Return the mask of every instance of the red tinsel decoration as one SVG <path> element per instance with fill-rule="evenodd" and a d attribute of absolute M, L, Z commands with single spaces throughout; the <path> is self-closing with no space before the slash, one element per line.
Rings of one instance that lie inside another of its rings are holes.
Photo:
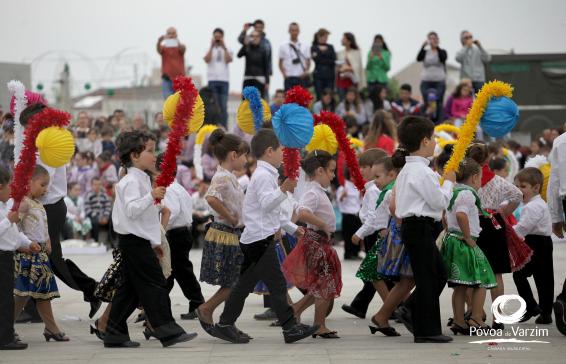
<path fill-rule="evenodd" d="M 284 172 L 286 177 L 291 179 L 298 180 L 299 174 L 300 162 L 301 158 L 299 149 L 293 148 L 283 148 L 283 156 Z"/>
<path fill-rule="evenodd" d="M 291 103 L 295 103 L 306 108 L 308 108 L 310 104 L 313 99 L 313 97 L 309 91 L 302 87 L 297 85 L 288 90 L 285 95 L 285 99 L 284 103 L 286 104 Z"/>
<path fill-rule="evenodd" d="M 10 185 L 11 195 L 14 201 L 12 211 L 17 211 L 22 200 L 29 192 L 32 175 L 36 166 L 37 150 L 35 143 L 37 137 L 40 132 L 45 129 L 53 126 L 64 127 L 69 124 L 71 117 L 70 113 L 50 108 L 45 108 L 29 120 L 24 132 L 24 138 L 20 158 L 20 162 L 15 166 L 13 179 Z"/>
<path fill-rule="evenodd" d="M 363 193 L 365 188 L 365 181 L 361 174 L 358 161 L 355 153 L 345 132 L 345 123 L 339 116 L 334 113 L 325 111 L 321 111 L 319 115 L 315 115 L 315 124 L 323 123 L 329 126 L 333 131 L 336 137 L 340 149 L 344 154 L 345 160 L 350 172 L 350 176 L 354 184 L 359 191 Z"/>
<path fill-rule="evenodd" d="M 187 132 L 187 121 L 192 117 L 194 107 L 198 92 L 193 83 L 192 79 L 184 76 L 179 76 L 174 81 L 174 91 L 180 91 L 180 97 L 176 109 L 174 119 L 172 123 L 172 129 L 168 137 L 167 145 L 160 168 L 161 172 L 156 179 L 156 185 L 162 187 L 168 187 L 174 180 L 176 176 L 177 161 L 177 157 L 180 153 L 182 149 L 182 140 Z M 156 203 L 161 202 L 157 198 Z"/>
<path fill-rule="evenodd" d="M 344 153 L 338 151 L 336 165 L 337 163 L 336 170 L 336 174 L 338 181 L 341 186 L 345 186 L 345 177 L 344 172 L 345 162 Z"/>

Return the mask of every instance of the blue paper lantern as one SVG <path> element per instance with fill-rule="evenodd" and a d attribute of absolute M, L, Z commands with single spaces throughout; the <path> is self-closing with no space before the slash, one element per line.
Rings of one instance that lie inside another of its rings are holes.
<path fill-rule="evenodd" d="M 517 123 L 519 116 L 519 112 L 517 104 L 514 101 L 507 97 L 495 97 L 490 100 L 482 117 L 480 123 L 482 130 L 492 137 L 498 138 L 502 137 L 511 131 Z"/>
<path fill-rule="evenodd" d="M 289 148 L 302 148 L 310 142 L 314 131 L 314 120 L 310 111 L 303 107 L 293 103 L 292 103 L 282 105 L 280 109 L 276 112 L 272 119 L 273 128 L 276 135 L 282 145 Z"/>

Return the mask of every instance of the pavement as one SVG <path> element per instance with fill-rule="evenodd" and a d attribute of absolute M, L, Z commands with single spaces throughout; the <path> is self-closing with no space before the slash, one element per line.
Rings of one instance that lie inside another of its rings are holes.
<path fill-rule="evenodd" d="M 299 363 L 317 364 L 328 363 L 369 363 L 382 362 L 431 364 L 448 363 L 566 363 L 566 336 L 562 336 L 553 325 L 539 325 L 538 329 L 548 329 L 548 336 L 543 332 L 526 332 L 527 336 L 516 338 L 531 342 L 517 343 L 495 343 L 496 336 L 484 337 L 455 336 L 453 342 L 448 344 L 415 344 L 412 337 L 402 324 L 390 322 L 403 335 L 399 337 L 386 337 L 379 335 L 370 335 L 368 328 L 370 312 L 367 319 L 358 319 L 341 310 L 341 305 L 350 301 L 363 284 L 354 276 L 360 262 L 347 261 L 342 264 L 344 285 L 341 298 L 336 299 L 333 311 L 327 322 L 328 327 L 339 332 L 340 339 L 315 339 L 309 338 L 293 344 L 284 344 L 280 328 L 269 327 L 269 322 L 255 321 L 252 315 L 263 311 L 262 297 L 252 294 L 248 297 L 244 310 L 238 322 L 238 326 L 255 338 L 248 344 L 231 344 L 209 336 L 201 329 L 197 321 L 182 321 L 178 316 L 188 310 L 188 303 L 177 284 L 171 293 L 172 309 L 177 322 L 188 331 L 196 331 L 199 335 L 195 340 L 166 349 L 155 339 L 146 341 L 142 335 L 143 325 L 134 323 L 135 313 L 129 320 L 131 338 L 142 343 L 141 347 L 134 349 L 105 349 L 100 341 L 93 335 L 89 335 L 89 324 L 94 321 L 88 318 L 89 305 L 82 300 L 82 294 L 69 288 L 58 280 L 60 291 L 62 297 L 53 301 L 54 314 L 61 328 L 71 338 L 70 342 L 45 342 L 42 334 L 43 324 L 16 324 L 16 330 L 30 346 L 27 350 L 14 352 L 0 351 L 0 363 L 21 364 L 35 363 L 50 364 L 84 363 L 95 364 L 121 363 L 152 364 L 257 363 L 261 362 L 294 364 Z M 99 255 L 66 255 L 94 278 L 99 279 L 111 262 L 111 253 Z M 566 240 L 554 243 L 555 294 L 559 293 L 566 274 Z M 443 325 L 452 314 L 451 303 L 452 289 L 445 288 L 440 299 Z M 516 335 L 512 330 L 537 328 L 533 319 L 526 323 L 507 326 L 503 338 L 508 339 Z M 201 249 L 191 251 L 191 258 L 197 273 L 200 269 Z M 505 276 L 506 293 L 517 293 L 510 274 Z M 303 314 L 302 319 L 304 323 L 312 323 L 313 313 L 312 307 Z M 215 287 L 203 284 L 203 293 L 207 298 L 215 292 Z M 376 294 L 369 311 L 375 312 L 381 303 Z M 290 293 L 293 299 L 298 299 L 302 295 L 294 288 Z M 487 312 L 492 302 L 488 297 L 485 308 Z M 478 340 L 488 340 L 484 343 L 470 343 Z M 216 312 L 215 319 L 219 317 L 221 307 Z M 445 325 L 445 334 L 452 334 Z"/>

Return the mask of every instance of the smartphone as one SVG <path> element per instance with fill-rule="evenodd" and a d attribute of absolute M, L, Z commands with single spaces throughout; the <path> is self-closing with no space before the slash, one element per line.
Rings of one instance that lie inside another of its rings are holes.
<path fill-rule="evenodd" d="M 178 47 L 179 45 L 179 40 L 177 39 L 172 39 L 168 38 L 163 40 L 162 45 L 167 48 L 171 48 Z"/>

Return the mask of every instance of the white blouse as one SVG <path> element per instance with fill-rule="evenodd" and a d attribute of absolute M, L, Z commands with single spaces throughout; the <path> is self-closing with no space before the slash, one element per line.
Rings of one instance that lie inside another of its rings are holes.
<path fill-rule="evenodd" d="M 323 220 L 330 229 L 330 233 L 336 231 L 336 217 L 330 200 L 325 190 L 318 182 L 310 181 L 305 187 L 305 191 L 299 203 L 298 210 L 304 209 L 307 210 Z M 307 227 L 314 230 L 320 230 L 320 227 L 307 223 Z"/>
<path fill-rule="evenodd" d="M 476 199 L 474 195 L 471 191 L 464 190 L 460 192 L 455 200 L 451 210 L 446 213 L 448 228 L 449 230 L 462 232 L 456 217 L 457 213 L 465 213 L 468 218 L 470 229 L 470 233 L 472 237 L 479 237 L 481 230 L 479 218 L 479 211 L 476 205 Z"/>
<path fill-rule="evenodd" d="M 49 239 L 47 220 L 46 212 L 42 204 L 38 201 L 26 197 L 23 202 L 20 211 L 21 220 L 19 224 L 19 229 L 25 234 L 28 239 L 42 244 L 46 243 Z"/>
<path fill-rule="evenodd" d="M 242 209 L 243 211 L 244 192 L 235 175 L 229 171 L 223 168 L 219 165 L 213 177 L 209 188 L 205 196 L 205 198 L 209 196 L 212 197 L 217 198 L 231 214 L 237 216 L 238 220 L 238 227 L 243 225 Z M 231 226 L 231 224 L 227 221 L 217 212 L 211 208 L 215 221 L 225 225 Z"/>
<path fill-rule="evenodd" d="M 376 203 L 378 198 L 380 194 L 380 191 L 374 181 L 369 181 L 371 182 L 366 183 L 365 188 L 366 191 L 363 198 L 361 208 L 359 212 L 359 217 L 362 223 L 362 225 L 355 234 L 356 235 L 361 238 L 365 238 L 365 237 L 370 235 L 376 231 L 375 221 L 376 217 Z"/>

